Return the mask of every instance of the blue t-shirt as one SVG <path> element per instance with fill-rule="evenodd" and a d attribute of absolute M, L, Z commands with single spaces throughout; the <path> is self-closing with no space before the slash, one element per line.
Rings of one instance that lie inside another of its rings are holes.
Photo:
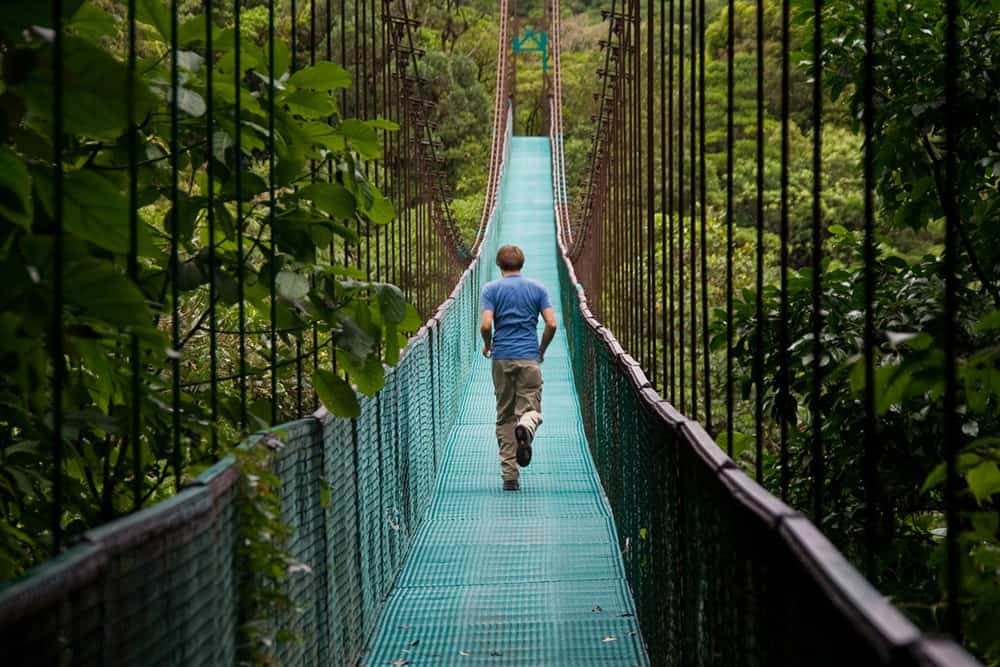
<path fill-rule="evenodd" d="M 492 358 L 506 360 L 537 360 L 539 356 L 539 344 L 537 332 L 537 321 L 542 310 L 551 306 L 550 298 L 545 287 L 536 281 L 517 275 L 510 275 L 488 283 L 484 287 L 482 293 L 482 309 L 494 311 L 494 328 Z"/>

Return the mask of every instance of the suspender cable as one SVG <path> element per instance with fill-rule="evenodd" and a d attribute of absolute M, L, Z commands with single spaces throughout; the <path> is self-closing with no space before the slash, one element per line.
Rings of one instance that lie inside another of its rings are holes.
<path fill-rule="evenodd" d="M 956 332 L 958 325 L 958 280 L 957 271 L 959 234 L 961 222 L 957 188 L 958 154 L 961 126 L 958 85 L 959 69 L 958 21 L 960 8 L 959 0 L 945 0 L 946 23 L 945 38 L 945 144 L 946 152 L 945 175 L 945 207 L 946 227 L 944 265 L 944 327 L 943 342 L 945 357 L 945 382 L 943 402 L 944 418 L 944 439 L 946 463 L 945 498 L 946 522 L 946 628 L 960 642 L 962 635 L 962 620 L 960 604 L 960 568 L 959 537 L 960 523 L 958 497 L 959 487 L 957 463 L 961 442 L 960 417 L 958 413 L 958 386 L 956 354 Z"/>
<path fill-rule="evenodd" d="M 788 322 L 790 314 L 788 300 L 789 223 L 788 212 L 789 108 L 789 0 L 781 0 L 781 123 L 780 192 L 780 299 L 778 325 L 778 378 L 777 414 L 779 422 L 780 492 L 782 500 L 787 500 L 790 481 L 788 451 L 788 416 L 785 411 L 790 403 L 789 339 Z"/>
<path fill-rule="evenodd" d="M 238 93 L 234 98 L 235 115 L 234 150 L 236 165 L 234 172 L 234 183 L 236 206 L 237 278 L 237 292 L 239 347 L 239 370 L 240 426 L 243 431 L 247 430 L 248 419 L 246 365 L 247 352 L 246 345 L 246 315 L 245 300 L 246 266 L 248 259 L 245 254 L 244 241 L 245 229 L 242 172 L 242 167 L 244 158 L 242 146 L 242 108 L 241 97 Z M 238 92 L 242 84 L 241 45 L 241 0 L 234 0 L 234 87 Z"/>
<path fill-rule="evenodd" d="M 126 93 L 126 105 L 128 121 L 129 203 L 129 246 L 127 271 L 130 280 L 137 285 L 139 272 L 138 249 L 139 218 L 138 213 L 138 128 L 136 124 L 137 27 L 136 22 L 136 0 L 129 0 L 127 8 L 128 52 L 127 58 L 128 74 L 128 87 Z M 131 400 L 129 431 L 129 440 L 132 446 L 132 483 L 133 509 L 138 509 L 142 502 L 143 494 L 143 480 L 141 436 L 141 400 L 142 392 L 139 336 L 134 332 L 130 335 L 129 354 L 130 358 Z"/>
<path fill-rule="evenodd" d="M 304 379 L 303 367 L 304 357 L 302 350 L 302 331 L 295 331 L 295 375 L 296 379 L 295 386 L 296 408 L 295 417 L 300 417 L 304 415 L 303 391 Z M 298 10 L 296 0 L 290 0 L 291 26 L 291 49 L 290 72 L 294 74 L 297 69 L 298 63 L 297 24 Z M 311 328 L 315 331 L 315 322 Z M 272 397 L 275 402 L 277 397 Z M 310 277 L 310 287 L 312 282 Z"/>
<path fill-rule="evenodd" d="M 171 180 L 170 191 L 171 205 L 169 234 L 170 238 L 170 253 L 169 264 L 172 317 L 171 318 L 171 346 L 172 392 L 171 413 L 172 463 L 174 471 L 175 488 L 180 489 L 182 480 L 181 422 L 180 417 L 181 402 L 180 397 L 180 321 L 179 298 L 179 187 L 178 179 L 179 161 L 179 69 L 178 65 L 179 45 L 178 0 L 171 0 L 170 37 L 170 89 L 170 162 Z"/>
<path fill-rule="evenodd" d="M 677 373 L 676 362 L 674 274 L 674 236 L 675 204 L 674 125 L 674 52 L 675 48 L 674 35 L 675 5 L 674 0 L 669 0 L 669 14 L 667 67 L 668 71 L 667 101 L 668 105 L 666 134 L 667 148 L 666 158 L 667 168 L 667 183 L 668 199 L 666 207 L 668 244 L 666 249 L 668 268 L 668 318 L 669 324 L 667 328 L 669 355 L 669 402 L 676 404 L 677 397 L 676 386 Z"/>
<path fill-rule="evenodd" d="M 863 398 L 863 457 L 862 461 L 865 504 L 865 573 L 872 580 L 876 574 L 875 550 L 877 529 L 878 494 L 876 489 L 877 479 L 877 428 L 875 407 L 874 360 L 875 349 L 874 300 L 875 296 L 874 179 L 874 147 L 872 143 L 874 121 L 874 96 L 875 0 L 864 0 L 864 41 L 865 45 L 863 95 L 864 152 L 863 160 L 864 191 L 864 239 L 863 243 L 864 287 L 863 363 L 865 380 Z"/>
<path fill-rule="evenodd" d="M 275 152 L 277 147 L 275 125 L 275 82 L 278 74 L 275 69 L 275 32 L 274 28 L 275 16 L 274 0 L 268 0 L 268 127 L 268 213 L 269 247 L 268 253 L 269 273 L 269 343 L 270 365 L 270 417 L 272 426 L 278 422 L 278 385 L 277 380 L 278 364 L 277 333 L 276 329 L 277 313 L 276 278 L 277 274 L 276 223 Z"/>
<path fill-rule="evenodd" d="M 763 306 L 764 218 L 763 194 L 764 180 L 764 172 L 763 119 L 764 115 L 763 76 L 764 63 L 763 50 L 764 0 L 757 0 L 756 7 L 756 200 L 756 275 L 754 357 L 753 365 L 755 448 L 755 475 L 758 482 L 763 482 L 763 400 L 764 396 L 763 383 L 763 328 L 764 310 Z"/>
<path fill-rule="evenodd" d="M 727 15 L 727 76 L 726 93 L 727 97 L 726 116 L 726 276 L 726 356 L 726 440 L 727 454 L 732 458 L 734 450 L 734 424 L 735 400 L 733 382 L 734 308 L 733 295 L 734 227 L 733 193 L 734 163 L 733 157 L 734 143 L 734 60 L 735 0 L 728 0 Z"/>
<path fill-rule="evenodd" d="M 690 20 L 690 117 L 689 121 L 690 135 L 689 153 L 690 157 L 690 182 L 688 196 L 688 208 L 690 217 L 689 226 L 690 233 L 689 244 L 690 273 L 689 277 L 690 319 L 691 393 L 691 417 L 698 419 L 698 349 L 697 340 L 698 316 L 696 290 L 698 276 L 696 255 L 697 247 L 697 195 L 698 191 L 697 170 L 697 81 L 698 49 L 697 36 L 698 32 L 697 9 L 698 0 L 691 0 Z"/>
<path fill-rule="evenodd" d="M 661 216 L 660 220 L 661 270 L 660 288 L 661 292 L 661 327 L 663 363 L 661 373 L 660 391 L 663 396 L 669 396 L 672 380 L 668 358 L 672 353 L 669 343 L 668 329 L 671 325 L 668 308 L 668 285 L 672 278 L 668 264 L 668 244 L 672 241 L 667 234 L 667 218 L 670 214 L 668 202 L 671 198 L 670 187 L 667 175 L 669 169 L 667 143 L 668 128 L 667 115 L 665 107 L 668 103 L 668 91 L 666 83 L 667 69 L 666 40 L 666 0 L 660 0 L 659 49 L 660 112 L 659 116 L 660 146 L 660 204 Z"/>
<path fill-rule="evenodd" d="M 684 0 L 679 0 L 677 17 L 678 21 L 678 90 L 677 175 L 678 190 L 677 207 L 677 265 L 678 285 L 677 289 L 678 301 L 678 324 L 677 328 L 679 361 L 678 372 L 680 411 L 686 413 L 685 358 L 685 298 L 684 233 L 684 219 L 683 212 L 685 207 L 684 196 L 684 131 L 685 127 L 684 114 Z"/>
<path fill-rule="evenodd" d="M 64 192 L 63 154 L 64 148 L 64 93 L 63 89 L 64 61 L 63 0 L 53 0 L 51 5 L 53 36 L 53 184 L 54 195 L 53 270 L 53 307 L 51 327 L 52 399 L 53 429 L 53 477 L 52 551 L 55 556 L 61 551 L 63 538 L 62 517 L 64 498 L 63 462 L 64 455 L 63 430 L 64 413 L 62 404 L 65 379 L 65 358 L 63 345 L 64 263 L 64 230 L 63 226 Z"/>
<path fill-rule="evenodd" d="M 698 0 L 699 12 L 698 28 L 700 57 L 699 65 L 699 181 L 701 243 L 701 274 L 702 336 L 704 415 L 704 425 L 707 432 L 712 433 L 712 420 L 709 335 L 707 232 L 706 152 L 706 94 L 705 72 L 706 54 L 705 31 L 705 0 Z"/>
<path fill-rule="evenodd" d="M 647 5 L 646 43 L 647 47 L 646 74 L 646 125 L 647 135 L 646 186 L 647 254 L 646 277 L 647 281 L 646 334 L 648 353 L 644 367 L 649 369 L 651 379 L 655 386 L 657 346 L 655 311 L 655 211 L 654 154 L 654 26 L 654 0 L 648 0 Z"/>
<path fill-rule="evenodd" d="M 822 342 L 821 338 L 823 326 L 822 279 L 823 242 L 822 237 L 822 152 L 823 98 L 822 83 L 823 71 L 822 22 L 823 0 L 813 0 L 813 76 L 812 99 L 813 132 L 812 153 L 812 279 L 811 284 L 812 296 L 811 329 L 812 335 L 812 379 L 810 400 L 812 425 L 811 448 L 813 519 L 817 525 L 822 526 L 823 516 L 824 455 L 822 428 Z"/>
<path fill-rule="evenodd" d="M 213 0 L 205 0 L 206 29 L 205 34 L 206 63 L 206 138 L 209 149 L 206 156 L 208 249 L 209 277 L 209 297 L 208 301 L 209 317 L 210 411 L 211 417 L 210 452 L 213 459 L 218 455 L 218 434 L 217 423 L 219 416 L 218 386 L 218 348 L 217 331 L 218 327 L 216 307 L 217 295 L 217 281 L 216 272 L 217 256 L 216 225 L 214 190 L 215 179 L 214 146 L 215 121 L 214 116 L 214 69 L 215 65 L 213 35 Z"/>

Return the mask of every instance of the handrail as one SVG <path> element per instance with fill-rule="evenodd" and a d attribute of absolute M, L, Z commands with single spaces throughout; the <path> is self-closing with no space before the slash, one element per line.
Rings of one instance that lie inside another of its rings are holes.
<path fill-rule="evenodd" d="M 560 4 L 559 0 L 551 0 L 551 23 L 550 30 L 551 58 L 553 62 L 552 93 L 549 101 L 550 107 L 550 119 L 549 130 L 552 149 L 553 169 L 552 168 L 554 198 L 556 203 L 557 234 L 567 247 L 572 247 L 574 242 L 572 227 L 569 223 L 568 198 L 566 183 L 563 139 L 564 135 L 562 111 L 561 52 L 561 29 Z"/>
<path fill-rule="evenodd" d="M 510 91 L 508 69 L 509 21 L 509 0 L 500 0 L 495 94 L 493 120 L 493 131 L 487 185 L 480 225 L 471 248 L 471 255 L 475 257 L 486 233 L 486 228 L 495 206 L 500 183 L 500 176 L 507 149 L 506 133 L 500 130 L 509 124 L 510 109 L 509 100 Z"/>

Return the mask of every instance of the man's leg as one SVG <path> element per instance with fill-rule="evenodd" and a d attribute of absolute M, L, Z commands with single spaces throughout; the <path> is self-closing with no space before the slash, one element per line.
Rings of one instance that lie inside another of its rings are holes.
<path fill-rule="evenodd" d="M 518 371 L 517 392 L 515 408 L 516 423 L 515 428 L 515 440 L 517 444 L 517 461 L 522 466 L 527 466 L 531 459 L 531 445 L 537 428 L 542 422 L 541 410 L 542 376 L 540 366 L 536 361 L 520 361 L 518 365 Z"/>
<path fill-rule="evenodd" d="M 492 369 L 497 409 L 496 414 L 496 434 L 499 450 L 502 477 L 504 481 L 516 481 L 520 475 L 516 459 L 516 442 L 514 437 L 516 397 L 516 377 L 515 370 L 512 366 L 513 362 L 506 360 L 493 360 Z"/>

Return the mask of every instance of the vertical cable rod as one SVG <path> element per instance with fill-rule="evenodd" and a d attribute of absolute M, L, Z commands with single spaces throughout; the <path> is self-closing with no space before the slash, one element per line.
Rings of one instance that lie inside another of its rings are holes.
<path fill-rule="evenodd" d="M 813 0 L 813 75 L 812 98 L 813 131 L 812 152 L 812 262 L 811 298 L 812 304 L 811 320 L 812 332 L 812 378 L 810 399 L 812 427 L 811 437 L 813 521 L 822 528 L 824 515 L 823 486 L 825 481 L 823 437 L 822 432 L 822 342 L 823 320 L 822 275 L 823 244 L 822 233 L 822 153 L 823 97 L 822 83 L 823 71 L 823 33 L 822 28 L 823 0 Z"/>
<path fill-rule="evenodd" d="M 127 271 L 130 282 L 138 285 L 139 265 L 138 235 L 139 231 L 138 200 L 138 129 L 136 122 L 137 28 L 136 23 L 136 0 L 128 0 L 126 21 L 128 25 L 127 31 L 128 49 L 127 59 L 128 85 L 126 96 L 126 105 L 128 121 L 128 152 L 129 172 L 128 176 L 129 218 L 129 246 Z M 133 509 L 138 509 L 142 503 L 143 491 L 142 451 L 141 444 L 141 406 L 142 392 L 139 336 L 133 331 L 129 337 L 130 377 L 131 382 L 129 440 L 132 446 L 132 489 Z"/>
<path fill-rule="evenodd" d="M 181 403 L 180 392 L 180 324 L 179 295 L 179 184 L 178 180 L 179 162 L 179 110 L 178 93 L 180 88 L 178 60 L 179 48 L 178 0 L 171 0 L 170 37 L 170 138 L 170 169 L 171 173 L 170 196 L 171 201 L 170 222 L 170 284 L 172 316 L 171 321 L 171 346 L 170 359 L 172 375 L 171 429 L 172 449 L 172 461 L 176 489 L 180 489 L 182 481 L 181 423 L 180 416 Z"/>
<path fill-rule="evenodd" d="M 734 452 L 735 418 L 735 399 L 733 381 L 734 313 L 733 286 L 734 238 L 733 180 L 734 176 L 734 92 L 735 0 L 728 0 L 727 11 L 727 24 L 726 147 L 726 301 L 726 438 L 727 453 L 731 458 Z"/>
<path fill-rule="evenodd" d="M 788 441 L 789 420 L 785 410 L 790 403 L 789 335 L 788 322 L 790 316 L 788 299 L 789 227 L 788 204 L 789 168 L 789 101 L 790 97 L 789 32 L 790 0 L 781 0 L 781 117 L 780 196 L 780 267 L 780 296 L 778 326 L 778 390 L 777 394 L 779 427 L 780 493 L 782 500 L 787 500 L 790 481 Z"/>
<path fill-rule="evenodd" d="M 764 435 L 763 412 L 764 393 L 763 382 L 764 312 L 763 302 L 764 266 L 764 202 L 763 198 L 764 178 L 764 144 L 763 140 L 764 124 L 764 56 L 763 52 L 764 36 L 764 0 L 757 0 L 756 7 L 756 264 L 755 273 L 756 283 L 755 306 L 754 355 L 753 366 L 755 449 L 755 476 L 758 483 L 763 482 L 763 441 Z"/>
<path fill-rule="evenodd" d="M 944 332 L 943 336 L 945 381 L 943 401 L 944 421 L 944 444 L 946 464 L 945 497 L 946 531 L 946 628 L 958 642 L 962 640 L 962 619 L 960 603 L 960 570 L 959 535 L 960 530 L 958 460 L 961 442 L 960 416 L 958 412 L 957 344 L 956 331 L 958 327 L 958 249 L 961 211 L 957 187 L 961 114 L 958 89 L 960 56 L 958 38 L 959 0 L 945 0 L 945 151 L 945 249 L 943 269 L 944 275 Z"/>
<path fill-rule="evenodd" d="M 865 379 L 863 397 L 863 446 L 862 469 L 865 503 L 865 528 L 865 572 L 869 579 L 874 580 L 876 573 L 875 549 L 877 529 L 877 511 L 878 501 L 876 487 L 877 446 L 874 365 L 875 343 L 874 303 L 875 295 L 874 178 L 874 148 L 872 144 L 874 128 L 875 0 L 864 0 L 864 38 L 865 52 L 863 68 L 863 111 L 864 148 L 863 159 L 864 198 L 863 280 L 864 284 L 864 318 L 862 348 Z"/>
<path fill-rule="evenodd" d="M 64 455 L 63 430 L 64 413 L 62 402 L 65 379 L 65 358 L 63 345 L 64 263 L 64 172 L 63 163 L 64 141 L 64 49 L 63 0 L 53 0 L 51 5 L 53 36 L 53 167 L 54 211 L 53 254 L 53 309 L 51 327 L 51 361 L 53 368 L 52 391 L 53 439 L 53 479 L 52 551 L 55 556 L 61 552 L 63 539 L 62 516 L 64 497 L 63 462 Z"/>

